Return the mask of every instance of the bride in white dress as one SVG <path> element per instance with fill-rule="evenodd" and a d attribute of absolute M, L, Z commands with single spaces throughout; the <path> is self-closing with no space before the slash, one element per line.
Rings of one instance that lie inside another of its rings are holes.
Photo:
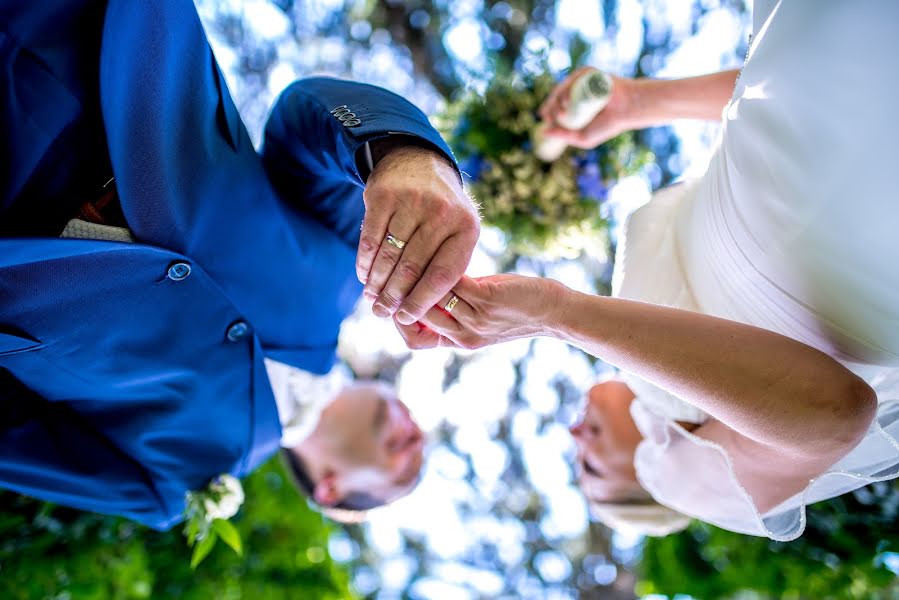
<path fill-rule="evenodd" d="M 594 386 L 583 421 L 573 428 L 582 470 L 581 483 L 598 516 L 614 524 L 628 523 L 661 535 L 694 517 L 734 531 L 782 540 L 796 539 L 805 527 L 805 506 L 899 474 L 899 197 L 895 183 L 896 108 L 899 104 L 899 81 L 893 64 L 899 53 L 899 1 L 870 0 L 863 3 L 755 0 L 754 35 L 742 73 L 728 72 L 678 81 L 616 80 L 612 101 L 593 122 L 580 131 L 553 130 L 570 144 L 591 147 L 619 132 L 682 118 L 722 118 L 721 138 L 704 177 L 662 191 L 629 218 L 617 258 L 613 298 L 585 296 L 550 280 L 509 275 L 461 280 L 444 302 L 451 312 L 433 308 L 419 325 L 398 326 L 411 347 L 451 345 L 471 348 L 527 336 L 553 336 L 576 345 L 620 368 L 624 379 Z M 564 107 L 565 92 L 579 71 L 560 85 L 541 111 L 548 121 Z"/>

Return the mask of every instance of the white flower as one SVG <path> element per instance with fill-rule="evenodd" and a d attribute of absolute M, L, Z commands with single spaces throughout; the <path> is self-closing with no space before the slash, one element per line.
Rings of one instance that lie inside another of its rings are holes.
<path fill-rule="evenodd" d="M 209 486 L 209 490 L 204 496 L 203 505 L 208 517 L 212 519 L 228 519 L 235 515 L 245 499 L 243 490 L 239 480 L 229 475 L 220 475 Z"/>
<path fill-rule="evenodd" d="M 242 486 L 239 480 L 231 475 L 224 474 L 219 477 L 213 483 L 222 485 L 228 493 L 239 499 L 238 502 L 242 503 L 245 497 Z"/>

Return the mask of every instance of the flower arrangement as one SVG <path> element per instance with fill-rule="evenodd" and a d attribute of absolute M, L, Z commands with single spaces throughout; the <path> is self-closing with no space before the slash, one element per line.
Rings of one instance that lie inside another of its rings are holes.
<path fill-rule="evenodd" d="M 220 538 L 238 554 L 242 556 L 242 545 L 239 532 L 228 520 L 237 513 L 245 498 L 244 492 L 239 480 L 230 475 L 224 474 L 213 479 L 205 490 L 188 492 L 186 496 L 185 521 L 184 533 L 188 543 L 193 549 L 191 561 L 191 568 L 195 569 L 208 555 Z"/>
<path fill-rule="evenodd" d="M 462 171 L 467 175 L 469 189 L 480 206 L 484 224 L 496 227 L 506 234 L 508 248 L 517 254 L 549 258 L 574 258 L 586 247 L 599 245 L 608 250 L 608 223 L 601 214 L 601 205 L 607 198 L 608 191 L 619 179 L 638 172 L 653 158 L 648 149 L 637 145 L 632 134 L 623 134 L 590 151 L 569 148 L 559 159 L 551 163 L 541 162 L 531 150 L 531 134 L 538 122 L 537 109 L 557 83 L 547 71 L 537 75 L 496 75 L 482 95 L 469 94 L 450 104 L 438 120 L 437 125 L 456 154 Z"/>

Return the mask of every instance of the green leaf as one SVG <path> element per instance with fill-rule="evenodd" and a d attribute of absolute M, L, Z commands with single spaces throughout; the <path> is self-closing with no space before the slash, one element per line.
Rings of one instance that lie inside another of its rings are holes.
<path fill-rule="evenodd" d="M 187 525 L 186 532 L 187 540 L 189 546 L 193 546 L 197 539 L 199 531 L 199 524 L 198 519 L 194 517 L 190 519 Z"/>
<path fill-rule="evenodd" d="M 226 544 L 231 547 L 238 556 L 242 556 L 242 545 L 240 535 L 234 525 L 226 520 L 216 518 L 213 522 L 213 529 Z"/>
<path fill-rule="evenodd" d="M 209 531 L 207 535 L 201 539 L 194 549 L 191 561 L 191 569 L 195 569 L 203 561 L 213 548 L 218 537 L 215 531 Z"/>

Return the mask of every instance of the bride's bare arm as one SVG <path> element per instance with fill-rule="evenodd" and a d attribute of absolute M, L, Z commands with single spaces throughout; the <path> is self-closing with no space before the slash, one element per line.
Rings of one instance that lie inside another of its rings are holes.
<path fill-rule="evenodd" d="M 729 70 L 712 74 L 675 80 L 644 79 L 633 80 L 635 104 L 634 111 L 634 119 L 640 128 L 666 124 L 679 119 L 720 120 L 723 109 L 730 99 L 733 92 L 738 70 Z"/>
<path fill-rule="evenodd" d="M 736 432 L 756 442 L 777 448 L 795 458 L 837 459 L 857 443 L 867 430 L 876 409 L 876 395 L 866 383 L 826 354 L 778 333 L 698 313 L 622 299 L 590 296 L 562 288 L 553 315 L 548 318 L 548 332 L 645 379 L 694 404 Z"/>
<path fill-rule="evenodd" d="M 645 78 L 633 79 L 613 77 L 613 90 L 609 103 L 590 123 L 580 130 L 568 130 L 558 126 L 547 129 L 546 134 L 561 138 L 571 145 L 584 148 L 593 147 L 625 131 L 668 124 L 680 119 L 719 120 L 723 109 L 732 95 L 738 71 L 729 70 L 711 74 L 681 79 L 666 80 Z M 539 110 L 541 118 L 551 123 L 555 121 L 558 114 L 565 111 L 570 87 L 577 78 L 594 69 L 588 67 L 575 71 L 555 88 Z"/>
<path fill-rule="evenodd" d="M 466 347 L 478 347 L 522 337 L 549 336 L 569 342 L 606 361 L 639 376 L 698 406 L 730 429 L 758 445 L 778 450 L 780 456 L 808 462 L 810 468 L 826 468 L 851 449 L 866 431 L 876 411 L 876 395 L 866 383 L 829 356 L 795 340 L 767 330 L 698 313 L 623 299 L 582 294 L 550 280 L 501 274 L 476 280 L 465 278 L 453 289 L 461 299 L 453 309 L 452 318 L 435 308 L 424 319 L 430 329 L 405 334 L 411 345 L 457 344 Z"/>

